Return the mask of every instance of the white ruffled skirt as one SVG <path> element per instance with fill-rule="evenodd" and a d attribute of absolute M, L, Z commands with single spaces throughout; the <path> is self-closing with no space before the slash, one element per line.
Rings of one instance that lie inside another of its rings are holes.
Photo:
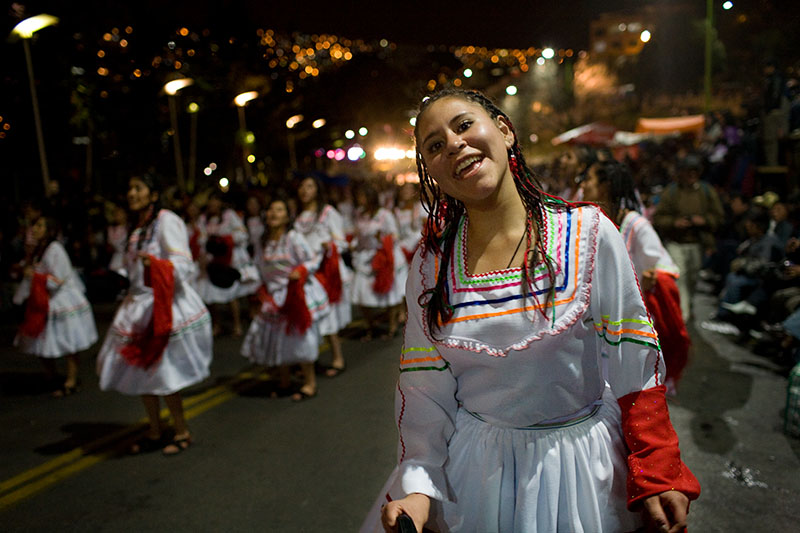
<path fill-rule="evenodd" d="M 240 279 L 234 282 L 231 287 L 224 288 L 214 285 L 205 274 L 198 278 L 194 284 L 203 301 L 208 304 L 221 304 L 228 303 L 241 297 L 247 296 L 256 293 L 261 283 L 257 268 L 251 264 L 236 267 L 240 274 Z"/>
<path fill-rule="evenodd" d="M 408 275 L 408 264 L 399 246 L 394 247 L 394 281 L 390 290 L 384 294 L 379 294 L 374 291 L 373 286 L 375 279 L 375 274 L 372 268 L 372 260 L 376 251 L 356 251 L 353 255 L 354 277 L 352 285 L 352 303 L 360 306 L 376 308 L 390 307 L 399 304 L 404 300 L 406 283 Z"/>
<path fill-rule="evenodd" d="M 114 318 L 98 355 L 96 367 L 102 390 L 115 390 L 126 395 L 169 395 L 199 382 L 208 376 L 213 353 L 213 338 L 210 314 L 197 293 L 188 285 L 182 290 L 177 290 L 172 306 L 173 327 L 169 341 L 160 360 L 147 369 L 128 364 L 119 352 L 123 346 L 133 341 L 135 334 L 141 332 L 151 322 L 153 309 L 153 292 L 142 292 L 128 295 L 121 304 Z"/>
<path fill-rule="evenodd" d="M 457 413 L 455 433 L 449 444 L 449 459 L 445 468 L 456 502 L 432 501 L 431 516 L 427 526 L 435 531 L 447 532 L 546 533 L 558 532 L 581 533 L 620 533 L 633 531 L 641 525 L 640 515 L 626 510 L 627 451 L 621 433 L 619 405 L 607 388 L 603 404 L 592 417 L 574 425 L 545 429 L 522 429 L 498 427 L 479 420 L 463 409 Z M 380 506 L 387 501 L 387 493 L 392 500 L 404 497 L 396 468 L 385 485 L 362 527 L 361 532 L 380 532 Z"/>
<path fill-rule="evenodd" d="M 47 320 L 44 331 L 37 338 L 32 338 L 22 335 L 17 335 L 13 344 L 23 352 L 45 358 L 59 358 L 69 354 L 78 353 L 90 347 L 99 339 L 91 306 L 79 286 L 69 286 L 65 283 L 50 299 Z"/>
<path fill-rule="evenodd" d="M 320 324 L 329 318 L 331 312 L 324 287 L 315 277 L 310 276 L 304 287 L 305 301 L 311 315 L 311 325 L 304 333 L 298 333 L 296 329 L 286 332 L 287 317 L 279 312 L 279 307 L 284 304 L 286 297 L 286 287 L 272 296 L 273 300 L 262 304 L 259 314 L 252 320 L 241 346 L 241 354 L 253 363 L 268 366 L 279 366 L 300 363 L 308 363 L 316 361 L 319 353 L 320 333 Z"/>

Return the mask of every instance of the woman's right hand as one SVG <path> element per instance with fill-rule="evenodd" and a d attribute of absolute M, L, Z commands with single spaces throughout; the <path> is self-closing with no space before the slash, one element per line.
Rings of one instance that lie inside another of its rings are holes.
<path fill-rule="evenodd" d="M 422 532 L 424 526 L 428 519 L 430 508 L 430 497 L 419 493 L 413 493 L 404 498 L 387 503 L 381 510 L 381 520 L 384 530 L 388 533 L 392 533 L 397 531 L 396 524 L 397 519 L 400 514 L 405 513 L 411 517 L 418 533 Z"/>

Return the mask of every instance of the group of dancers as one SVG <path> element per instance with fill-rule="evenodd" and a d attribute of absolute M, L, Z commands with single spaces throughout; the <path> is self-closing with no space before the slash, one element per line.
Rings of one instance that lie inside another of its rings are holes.
<path fill-rule="evenodd" d="M 573 204 L 544 193 L 527 166 L 510 119 L 486 97 L 473 91 L 445 90 L 423 101 L 415 128 L 418 167 L 427 217 L 424 228 L 407 242 L 400 236 L 421 216 L 386 209 L 368 183 L 356 191 L 351 236 L 346 218 L 325 200 L 323 186 L 310 176 L 298 182 L 295 199 L 273 194 L 263 215 L 256 204 L 246 222 L 217 196 L 210 199 L 204 214 L 189 214 L 189 224 L 160 205 L 160 185 L 151 173 L 131 177 L 127 196 L 129 228 L 119 264 L 130 284 L 96 357 L 101 389 L 141 396 L 150 424 L 131 452 L 157 448 L 170 456 L 190 447 L 192 437 L 184 418 L 180 391 L 209 376 L 215 321 L 205 304 L 227 304 L 252 294 L 258 306 L 246 334 L 234 314 L 234 333 L 244 333 L 241 353 L 254 363 L 278 368 L 281 389 L 290 387 L 290 366 L 299 365 L 303 381 L 291 396 L 298 402 L 317 395 L 314 366 L 322 337 L 328 337 L 333 357 L 327 374 L 334 376 L 346 369 L 339 334 L 352 318 L 351 305 L 360 306 L 371 336 L 379 308 L 387 309 L 389 336 L 407 319 L 396 396 L 399 462 L 362 529 L 396 531 L 400 520 L 410 519 L 417 531 L 631 531 L 644 524 L 648 530 L 678 532 L 686 526 L 689 501 L 699 496 L 699 484 L 682 460 L 665 399 L 668 386 L 676 386 L 689 346 L 674 279 L 679 274 L 649 223 L 637 211 L 641 208 L 631 176 L 620 163 L 606 162 L 589 168 L 583 186 L 585 203 Z M 91 309 L 52 222 L 42 216 L 31 230 L 36 243 L 16 300 L 29 302 L 16 344 L 52 365 L 52 358 L 68 355 L 67 377 L 57 392 L 62 396 L 77 391 L 77 354 L 98 340 Z M 167 438 L 158 418 L 161 397 L 172 415 L 175 430 Z M 403 193 L 400 208 L 417 203 Z"/>
<path fill-rule="evenodd" d="M 247 222 L 217 194 L 210 195 L 204 213 L 188 208 L 184 219 L 161 205 L 161 185 L 156 175 L 146 172 L 129 179 L 126 210 L 116 213 L 108 234 L 114 252 L 110 267 L 130 282 L 98 353 L 96 365 L 100 388 L 140 396 L 149 420 L 148 430 L 130 449 L 135 453 L 161 448 L 166 455 L 179 453 L 191 446 L 191 435 L 184 418 L 180 391 L 207 378 L 212 357 L 214 336 L 221 333 L 222 306 L 230 304 L 234 336 L 244 335 L 240 353 L 255 364 L 274 369 L 279 379 L 275 395 L 288 395 L 297 402 L 317 395 L 316 371 L 322 338 L 327 339 L 333 357 L 324 374 L 333 378 L 347 369 L 339 333 L 353 321 L 352 305 L 358 305 L 368 324 L 362 340 L 371 339 L 380 309 L 388 311 L 389 330 L 384 336 L 393 337 L 404 319 L 403 302 L 408 260 L 419 242 L 424 221 L 413 187 L 396 209 L 381 208 L 375 190 L 368 183 L 358 189 L 353 218 L 348 220 L 326 201 L 324 186 L 314 177 L 302 178 L 292 192 L 278 191 L 264 207 L 249 205 Z M 79 391 L 78 355 L 99 340 L 93 314 L 83 284 L 59 238 L 57 222 L 42 215 L 29 230 L 33 245 L 24 266 L 24 277 L 17 290 L 14 301 L 27 306 L 24 321 L 14 342 L 21 350 L 40 357 L 50 378 L 56 378 L 55 359 L 66 357 L 66 376 L 53 394 L 64 397 Z M 174 431 L 165 431 L 158 416 L 162 397 L 173 418 Z M 239 303 L 245 298 L 253 303 L 250 327 L 244 333 Z M 292 388 L 292 367 L 299 367 L 302 384 Z"/>

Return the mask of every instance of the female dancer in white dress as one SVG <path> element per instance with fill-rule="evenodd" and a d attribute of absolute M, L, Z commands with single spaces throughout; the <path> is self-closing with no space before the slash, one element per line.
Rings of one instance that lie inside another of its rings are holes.
<path fill-rule="evenodd" d="M 357 208 L 355 223 L 355 235 L 351 246 L 353 250 L 352 261 L 355 272 L 352 295 L 352 303 L 360 306 L 368 328 L 367 332 L 362 340 L 370 340 L 375 324 L 376 308 L 387 308 L 389 316 L 389 329 L 385 337 L 393 337 L 398 329 L 403 303 L 403 297 L 408 270 L 408 264 L 400 248 L 398 239 L 399 233 L 396 219 L 390 210 L 379 206 L 378 193 L 371 184 L 365 182 L 361 184 L 355 193 Z"/>
<path fill-rule="evenodd" d="M 327 295 L 321 284 L 313 274 L 320 262 L 320 253 L 316 253 L 300 233 L 291 228 L 288 203 L 282 199 L 274 199 L 269 206 L 266 218 L 267 226 L 262 247 L 262 254 L 258 263 L 264 285 L 259 294 L 262 304 L 260 312 L 253 320 L 242 344 L 241 353 L 254 363 L 279 368 L 280 378 L 279 390 L 287 390 L 290 384 L 290 365 L 299 364 L 303 375 L 303 384 L 292 396 L 292 400 L 299 401 L 316 396 L 317 388 L 314 365 L 319 353 L 319 324 L 329 311 Z"/>
<path fill-rule="evenodd" d="M 418 187 L 413 183 L 406 182 L 400 187 L 397 193 L 397 203 L 393 210 L 395 216 L 397 220 L 399 231 L 399 243 L 402 250 L 409 263 L 420 243 L 427 216 L 419 199 Z"/>
<path fill-rule="evenodd" d="M 27 300 L 25 320 L 14 342 L 24 352 L 38 356 L 45 367 L 48 379 L 55 378 L 55 359 L 66 356 L 67 368 L 66 379 L 52 395 L 57 396 L 70 395 L 78 390 L 78 378 L 79 352 L 88 348 L 97 341 L 98 337 L 91 306 L 84 294 L 85 288 L 73 267 L 64 246 L 57 240 L 59 225 L 54 219 L 40 216 L 33 225 L 31 234 L 35 244 L 32 255 L 32 263 L 24 268 L 24 279 L 13 298 L 18 305 Z"/>
<path fill-rule="evenodd" d="M 243 221 L 235 211 L 225 206 L 220 195 L 215 193 L 209 197 L 205 216 L 201 223 L 207 240 L 218 239 L 228 251 L 226 257 L 207 257 L 205 262 L 206 274 L 199 279 L 200 294 L 206 304 L 222 304 L 229 303 L 232 315 L 234 336 L 241 336 L 242 330 L 239 298 L 254 294 L 259 286 L 258 272 L 247 250 L 249 236 Z M 208 274 L 209 264 L 220 260 L 225 266 L 238 270 L 239 278 L 226 287 L 216 285 Z M 215 320 L 215 334 L 220 332 L 219 321 Z M 218 313 L 212 309 L 216 318 Z"/>
<path fill-rule="evenodd" d="M 527 167 L 508 117 L 480 93 L 446 90 L 424 101 L 416 123 L 418 166 L 430 215 L 425 244 L 415 256 L 407 287 L 409 313 L 396 396 L 399 465 L 382 494 L 381 522 L 386 531 L 394 531 L 399 514 L 408 513 L 419 532 L 424 526 L 441 531 L 522 532 L 629 532 L 641 524 L 640 509 L 653 530 L 678 532 L 685 527 L 689 501 L 700 493 L 696 479 L 681 461 L 664 394 L 663 361 L 625 247 L 614 225 L 595 207 L 577 207 L 541 193 Z"/>
<path fill-rule="evenodd" d="M 125 258 L 126 271 L 130 281 L 130 290 L 117 311 L 98 355 L 97 366 L 101 390 L 114 390 L 127 395 L 140 395 L 149 420 L 148 432 L 130 449 L 133 453 L 156 449 L 164 444 L 159 420 L 160 398 L 164 399 L 174 421 L 174 437 L 161 449 L 165 455 L 177 454 L 191 446 L 191 434 L 185 420 L 180 391 L 205 379 L 209 374 L 209 367 L 212 357 L 211 315 L 190 282 L 195 270 L 189 246 L 186 225 L 176 214 L 160 207 L 156 178 L 149 173 L 130 179 L 127 197 L 134 227 L 129 237 Z"/>
<path fill-rule="evenodd" d="M 641 204 L 638 197 L 632 175 L 625 164 L 614 161 L 602 161 L 591 166 L 582 185 L 584 200 L 598 203 L 619 227 L 642 288 L 646 306 L 653 321 L 665 361 L 667 395 L 677 394 L 677 386 L 688 361 L 690 338 L 681 314 L 680 293 L 675 280 L 679 277 L 679 269 L 665 248 L 651 223 L 639 212 Z"/>
<path fill-rule="evenodd" d="M 338 332 L 345 328 L 352 320 L 350 294 L 353 275 L 351 270 L 346 266 L 340 254 L 348 245 L 344 231 L 343 219 L 336 209 L 327 203 L 321 183 L 312 177 L 306 177 L 299 183 L 297 194 L 301 211 L 294 223 L 294 228 L 303 234 L 316 253 L 320 253 L 321 261 L 316 275 L 327 291 L 331 311 L 320 324 L 320 333 L 328 338 L 331 347 L 332 357 L 331 366 L 326 369 L 326 376 L 334 377 L 344 371 L 346 365 Z"/>

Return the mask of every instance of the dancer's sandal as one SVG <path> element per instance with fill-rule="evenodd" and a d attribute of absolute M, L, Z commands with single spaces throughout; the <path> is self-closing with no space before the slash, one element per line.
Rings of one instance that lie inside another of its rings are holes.
<path fill-rule="evenodd" d="M 163 443 L 162 435 L 155 439 L 146 435 L 143 435 L 139 438 L 128 447 L 128 454 L 135 455 L 146 453 L 150 453 L 162 449 Z"/>
<path fill-rule="evenodd" d="M 75 394 L 79 392 L 79 387 L 77 384 L 70 386 L 63 384 L 59 388 L 52 392 L 52 397 L 57 398 L 61 398 Z"/>
<path fill-rule="evenodd" d="M 312 393 L 307 392 L 302 389 L 300 389 L 292 395 L 290 399 L 294 402 L 301 402 L 313 398 L 317 396 L 317 392 L 316 388 Z"/>
<path fill-rule="evenodd" d="M 324 373 L 327 378 L 333 378 L 338 376 L 343 373 L 346 369 L 346 365 L 343 364 L 341 367 L 333 366 L 333 365 L 327 368 Z"/>
<path fill-rule="evenodd" d="M 186 450 L 190 447 L 192 443 L 192 439 L 190 435 L 183 437 L 174 437 L 167 445 L 162 448 L 162 454 L 165 456 L 174 456 L 179 454 Z"/>

